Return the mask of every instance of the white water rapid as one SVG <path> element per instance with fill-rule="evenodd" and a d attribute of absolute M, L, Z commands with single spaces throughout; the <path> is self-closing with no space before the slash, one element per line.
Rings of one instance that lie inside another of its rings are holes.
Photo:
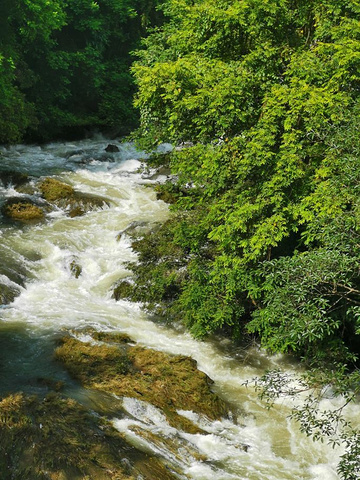
<path fill-rule="evenodd" d="M 246 352 L 237 349 L 225 340 L 198 342 L 180 328 L 172 329 L 152 322 L 138 305 L 112 299 L 112 287 L 115 281 L 128 275 L 125 263 L 136 258 L 125 233 L 119 241 L 116 236 L 134 222 L 163 222 L 168 216 L 168 208 L 149 187 L 153 181 L 150 176 L 138 173 L 141 155 L 132 145 L 116 143 L 120 152 L 107 154 L 104 149 L 109 142 L 100 138 L 72 143 L 56 143 L 45 146 L 14 146 L 0 151 L 0 163 L 9 169 L 28 174 L 34 178 L 53 176 L 70 184 L 78 191 L 99 195 L 107 200 L 110 205 L 72 219 L 61 209 L 48 214 L 45 222 L 21 227 L 3 222 L 0 233 L 0 258 L 7 270 L 15 271 L 22 283 L 3 273 L 0 281 L 18 287 L 20 293 L 11 304 L 0 307 L 0 369 L 2 381 L 1 393 L 17 390 L 36 391 L 32 378 L 51 375 L 58 379 L 66 375 L 49 361 L 53 341 L 63 330 L 88 326 L 99 330 L 123 332 L 142 345 L 166 352 L 191 356 L 198 362 L 198 367 L 214 380 L 214 390 L 232 405 L 236 414 L 222 421 L 211 422 L 189 411 L 179 412 L 200 426 L 207 433 L 190 435 L 177 430 L 169 425 L 161 412 L 149 404 L 128 398 L 122 400 L 126 417 L 113 419 L 113 424 L 130 442 L 146 452 L 153 452 L 180 472 L 179 478 L 201 480 L 337 480 L 336 466 L 342 453 L 341 448 L 333 449 L 325 443 L 316 443 L 299 432 L 297 424 L 289 420 L 290 404 L 280 402 L 270 411 L 266 410 L 253 389 L 244 387 L 243 383 L 272 367 L 293 368 L 281 357 L 270 358 L 254 347 Z M 0 184 L 0 199 L 27 194 L 15 192 L 13 184 Z M 70 265 L 73 258 L 82 266 L 82 274 L 76 279 L 71 273 Z M 353 405 L 350 414 L 359 415 L 359 406 Z"/>

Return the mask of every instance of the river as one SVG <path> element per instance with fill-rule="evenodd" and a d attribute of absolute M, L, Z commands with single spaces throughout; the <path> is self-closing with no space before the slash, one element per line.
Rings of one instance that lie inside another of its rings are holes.
<path fill-rule="evenodd" d="M 57 143 L 41 146 L 19 145 L 1 149 L 0 168 L 25 173 L 35 182 L 42 176 L 52 176 L 71 185 L 78 191 L 99 195 L 108 201 L 109 206 L 90 211 L 83 216 L 71 218 L 60 208 L 47 214 L 46 221 L 33 225 L 17 225 L 2 219 L 0 234 L 1 283 L 14 286 L 20 293 L 11 304 L 0 306 L 0 395 L 10 392 L 41 393 L 41 388 L 35 380 L 40 377 L 66 381 L 68 395 L 86 403 L 87 391 L 79 389 L 62 368 L 51 360 L 54 340 L 64 331 L 89 326 L 98 330 L 124 332 L 141 345 L 166 352 L 192 356 L 198 363 L 198 367 L 214 380 L 214 390 L 233 406 L 235 415 L 222 421 L 211 422 L 190 412 L 182 412 L 200 425 L 206 433 L 193 435 L 177 432 L 153 406 L 128 398 L 122 401 L 128 416 L 113 419 L 114 426 L 124 434 L 129 442 L 146 451 L 152 452 L 181 469 L 181 478 L 200 480 L 337 480 L 336 467 L 342 452 L 340 447 L 334 450 L 326 444 L 316 443 L 299 432 L 297 424 L 289 420 L 290 404 L 283 400 L 268 412 L 253 389 L 242 385 L 245 381 L 262 374 L 266 369 L 277 367 L 293 372 L 297 367 L 281 356 L 269 357 L 255 346 L 242 349 L 224 339 L 196 341 L 180 327 L 172 328 L 153 322 L 137 304 L 114 300 L 111 295 L 114 282 L 128 274 L 125 263 L 136 258 L 127 235 L 117 238 L 118 234 L 134 222 L 156 223 L 164 221 L 169 215 L 168 206 L 157 198 L 150 184 L 163 179 L 137 172 L 143 155 L 130 144 L 116 142 L 120 152 L 106 153 L 107 140 L 99 138 L 71 143 Z M 155 433 L 160 439 L 172 437 L 177 452 L 172 451 L 161 440 L 156 444 L 137 435 L 130 427 L 134 424 Z M 7 197 L 21 196 L 25 198 L 30 194 L 17 192 L 11 183 L 0 183 L 0 200 L 3 204 Z M 68 267 L 74 258 L 82 267 L 82 274 L 76 279 Z M 354 405 L 354 416 L 360 409 Z M 201 459 L 191 452 L 201 453 Z M 247 451 L 240 447 L 248 444 Z"/>

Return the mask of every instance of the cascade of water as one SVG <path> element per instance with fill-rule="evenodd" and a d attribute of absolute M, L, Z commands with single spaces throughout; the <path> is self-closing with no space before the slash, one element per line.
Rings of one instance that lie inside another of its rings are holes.
<path fill-rule="evenodd" d="M 270 412 L 266 411 L 253 390 L 243 386 L 243 382 L 264 372 L 265 368 L 286 364 L 281 357 L 270 358 L 255 349 L 249 351 L 247 358 L 236 357 L 226 342 L 198 342 L 182 331 L 168 328 L 151 322 L 138 305 L 123 301 L 116 302 L 111 296 L 111 287 L 117 279 L 130 275 L 125 263 L 136 258 L 130 246 L 130 239 L 124 234 L 119 241 L 116 235 L 134 222 L 156 223 L 164 221 L 168 215 L 167 207 L 146 184 L 151 184 L 150 177 L 137 172 L 142 156 L 131 144 L 119 145 L 119 153 L 105 153 L 105 140 L 100 138 L 69 144 L 53 144 L 42 147 L 16 146 L 2 151 L 2 161 L 7 167 L 34 177 L 54 175 L 72 185 L 77 190 L 107 199 L 108 205 L 71 219 L 61 208 L 47 214 L 47 221 L 30 227 L 15 227 L 5 223 L 0 233 L 3 264 L 21 265 L 22 271 L 17 275 L 24 280 L 14 301 L 0 309 L 1 363 L 4 377 L 3 390 L 23 388 L 25 380 L 31 386 L 31 377 L 51 375 L 64 379 L 64 373 L 48 361 L 52 343 L 61 330 L 89 326 L 99 330 L 124 332 L 140 344 L 166 352 L 191 356 L 198 362 L 198 366 L 215 381 L 214 389 L 234 406 L 235 417 L 213 422 L 187 411 L 178 412 L 200 426 L 204 433 L 186 434 L 170 426 L 160 412 L 150 405 L 133 399 L 123 399 L 123 405 L 128 417 L 113 420 L 115 427 L 142 450 L 154 452 L 180 471 L 180 478 L 225 480 L 236 479 L 267 480 L 337 480 L 336 467 L 342 449 L 333 450 L 325 444 L 316 444 L 299 433 L 296 425 L 288 419 L 289 405 L 280 403 Z M 11 185 L 0 185 L 0 193 L 3 197 L 18 194 Z M 74 276 L 70 270 L 73 259 L 81 266 L 81 275 Z M 16 279 L 9 276 L 4 281 L 13 285 Z M 358 406 L 353 406 L 354 413 L 359 411 Z"/>

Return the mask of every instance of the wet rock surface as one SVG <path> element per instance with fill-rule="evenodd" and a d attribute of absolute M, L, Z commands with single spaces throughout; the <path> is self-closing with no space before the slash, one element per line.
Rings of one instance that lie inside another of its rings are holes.
<path fill-rule="evenodd" d="M 71 273 L 75 278 L 79 278 L 82 272 L 82 266 L 79 264 L 77 259 L 76 258 L 72 258 L 70 261 L 69 265 L 69 269 Z"/>
<path fill-rule="evenodd" d="M 108 144 L 106 148 L 105 149 L 106 152 L 110 153 L 114 153 L 119 152 L 119 147 L 117 145 L 113 144 Z"/>
<path fill-rule="evenodd" d="M 64 364 L 69 373 L 85 387 L 115 394 L 122 397 L 130 397 L 145 401 L 161 409 L 171 425 L 193 432 L 198 431 L 197 427 L 178 414 L 176 410 L 191 410 L 197 413 L 205 415 L 211 419 L 217 419 L 227 414 L 228 408 L 224 402 L 211 391 L 211 381 L 206 374 L 198 370 L 196 362 L 189 357 L 172 355 L 128 343 L 129 339 L 120 338 L 110 334 L 102 333 L 100 337 L 95 335 L 94 339 L 101 339 L 101 343 L 85 343 L 71 336 L 62 338 L 62 343 L 56 350 L 56 359 Z"/>
<path fill-rule="evenodd" d="M 17 221 L 24 222 L 34 222 L 43 220 L 45 216 L 45 212 L 44 208 L 38 205 L 32 200 L 29 198 L 17 197 L 7 199 L 2 207 L 1 212 L 5 218 Z"/>
<path fill-rule="evenodd" d="M 28 175 L 18 172 L 9 170 L 3 170 L 5 171 L 0 171 L 0 182 L 5 186 L 13 185 L 16 188 L 21 186 L 27 183 L 29 178 Z"/>
<path fill-rule="evenodd" d="M 20 293 L 20 289 L 15 287 L 16 286 L 11 286 L 4 284 L 0 283 L 0 305 L 5 305 L 10 303 L 14 301 L 14 300 Z"/>
<path fill-rule="evenodd" d="M 95 195 L 75 191 L 73 187 L 69 185 L 52 178 L 46 178 L 38 185 L 44 199 L 60 208 L 67 210 L 70 217 L 74 217 L 83 215 L 87 212 L 96 209 L 102 208 L 109 205 L 108 200 Z"/>
<path fill-rule="evenodd" d="M 89 412 L 81 405 L 74 400 L 63 397 L 57 393 L 53 392 L 42 398 L 15 393 L 0 399 L 0 472 L 2 480 L 81 480 L 134 480 L 140 478 L 151 480 L 172 480 L 177 478 L 154 457 L 144 454 L 127 444 L 113 427 L 110 422 L 93 412 Z"/>

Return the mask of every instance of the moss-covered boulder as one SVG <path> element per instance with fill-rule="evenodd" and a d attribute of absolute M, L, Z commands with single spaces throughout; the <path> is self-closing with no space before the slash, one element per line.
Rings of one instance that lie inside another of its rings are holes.
<path fill-rule="evenodd" d="M 71 186 L 57 180 L 53 178 L 47 178 L 40 183 L 39 188 L 43 196 L 47 201 L 52 202 L 71 197 L 76 191 Z"/>
<path fill-rule="evenodd" d="M 31 201 L 27 199 L 17 198 L 12 198 L 7 200 L 3 206 L 1 211 L 4 216 L 9 219 L 24 222 L 36 222 L 41 220 L 45 217 L 45 213 L 43 208 L 35 204 Z"/>
<path fill-rule="evenodd" d="M 133 341 L 128 335 L 123 333 L 109 332 L 95 331 L 91 330 L 91 335 L 94 339 L 95 340 L 108 343 L 119 344 L 126 344 L 133 343 Z"/>
<path fill-rule="evenodd" d="M 53 178 L 45 178 L 39 185 L 39 189 L 44 199 L 60 208 L 62 208 L 68 211 L 70 217 L 74 217 L 83 215 L 89 211 L 109 206 L 108 200 L 98 196 L 90 194 L 75 191 L 73 187 L 67 184 Z"/>
<path fill-rule="evenodd" d="M 128 299 L 132 298 L 135 286 L 133 283 L 128 280 L 122 280 L 118 282 L 114 288 L 112 296 L 116 301 L 118 301 L 122 299 Z"/>
<path fill-rule="evenodd" d="M 64 398 L 53 392 L 44 398 L 30 397 L 17 393 L 6 397 L 0 400 L 0 479 L 5 480 L 91 480 L 134 480 L 139 477 L 150 480 L 166 479 L 171 480 L 175 478 L 157 459 L 145 455 L 127 444 L 109 422 L 96 415 L 90 413 L 82 406 L 73 400 Z M 141 459 L 143 472 L 137 468 L 135 459 Z M 148 470 L 143 477 L 144 470 Z"/>
<path fill-rule="evenodd" d="M 227 413 L 228 409 L 223 401 L 210 390 L 211 380 L 202 372 L 197 369 L 196 362 L 188 357 L 171 355 L 138 346 L 127 345 L 122 342 L 114 344 L 117 340 L 103 333 L 102 344 L 84 343 L 73 337 L 65 337 L 56 351 L 56 358 L 64 364 L 71 375 L 80 381 L 83 386 L 115 394 L 119 396 L 131 397 L 146 401 L 161 409 L 168 419 L 169 423 L 178 428 L 183 428 L 188 431 L 194 431 L 189 422 L 177 414 L 177 410 L 191 410 L 197 413 L 204 414 L 211 419 L 219 418 Z M 111 346 L 104 342 L 112 342 Z"/>

